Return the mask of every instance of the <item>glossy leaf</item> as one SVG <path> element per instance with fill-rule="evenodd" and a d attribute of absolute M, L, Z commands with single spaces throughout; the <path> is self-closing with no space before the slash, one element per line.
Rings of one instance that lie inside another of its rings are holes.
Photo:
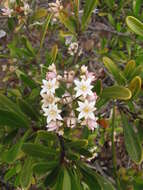
<path fill-rule="evenodd" d="M 57 166 L 58 164 L 58 162 L 56 161 L 47 161 L 45 162 L 40 162 L 36 164 L 34 164 L 33 168 L 33 172 L 39 175 L 45 174 L 46 173 L 50 170 L 51 170 Z"/>
<path fill-rule="evenodd" d="M 108 70 L 113 76 L 114 78 L 117 82 L 117 83 L 123 85 L 121 84 L 125 84 L 125 80 L 120 70 L 117 66 L 111 59 L 107 57 L 103 57 L 103 62 L 105 66 Z"/>
<path fill-rule="evenodd" d="M 137 76 L 133 78 L 128 87 L 132 93 L 132 98 L 136 97 L 139 93 L 141 89 L 142 80 L 141 79 L 139 76 Z"/>
<path fill-rule="evenodd" d="M 126 22 L 128 26 L 134 33 L 138 35 L 143 36 L 143 23 L 136 18 L 132 16 L 129 16 L 126 18 Z"/>
<path fill-rule="evenodd" d="M 43 145 L 31 143 L 25 143 L 22 147 L 22 151 L 30 156 L 39 158 L 52 159 L 56 156 L 57 153 L 52 149 L 50 149 L 47 147 Z"/>
<path fill-rule="evenodd" d="M 129 80 L 131 77 L 132 73 L 133 73 L 136 66 L 136 64 L 134 60 L 130 60 L 126 65 L 123 73 L 124 73 L 124 76 Z"/>
<path fill-rule="evenodd" d="M 104 89 L 103 90 L 102 94 L 101 96 L 106 99 L 111 98 L 113 99 L 126 100 L 130 99 L 132 95 L 130 90 L 127 88 L 120 86 L 110 86 L 112 87 L 108 87 Z"/>
<path fill-rule="evenodd" d="M 131 125 L 129 121 L 125 115 L 126 114 L 122 113 L 122 119 L 123 125 L 124 137 L 126 149 L 130 157 L 134 162 L 139 163 L 141 162 L 142 158 L 142 147 L 140 142 L 138 138 L 138 136 L 135 132 L 132 125 Z"/>

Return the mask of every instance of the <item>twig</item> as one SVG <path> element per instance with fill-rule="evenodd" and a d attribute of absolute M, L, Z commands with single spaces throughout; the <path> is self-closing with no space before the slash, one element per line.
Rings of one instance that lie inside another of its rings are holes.
<path fill-rule="evenodd" d="M 116 35 L 121 36 L 123 36 L 126 37 L 130 35 L 127 33 L 123 33 L 115 31 L 116 30 L 102 28 L 101 29 L 96 27 L 97 26 L 89 26 L 88 28 L 93 31 L 102 31 L 109 32 Z"/>

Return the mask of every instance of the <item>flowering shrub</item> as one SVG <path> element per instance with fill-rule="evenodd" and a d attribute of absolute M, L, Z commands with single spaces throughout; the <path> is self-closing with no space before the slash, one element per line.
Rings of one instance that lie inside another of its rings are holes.
<path fill-rule="evenodd" d="M 117 26 L 109 11 L 117 12 L 117 21 L 122 10 L 116 10 L 116 4 L 105 1 L 104 5 L 95 0 L 87 0 L 84 2 L 77 0 L 61 1 L 59 0 L 47 2 L 45 9 L 41 4 L 37 6 L 36 1 L 20 0 L 7 0 L 2 3 L 1 16 L 6 19 L 7 29 L 1 31 L 0 40 L 4 40 L 10 36 L 4 50 L 0 55 L 2 62 L 2 72 L 6 72 L 6 76 L 3 81 L 5 84 L 0 93 L 0 167 L 0 185 L 13 189 L 72 190 L 104 190 L 143 189 L 142 180 L 142 173 L 138 172 L 142 158 L 142 132 L 141 125 L 143 120 L 141 106 L 143 69 L 140 60 L 142 60 L 142 47 L 134 44 L 135 38 L 129 32 L 127 27 L 121 28 L 121 23 L 117 22 Z M 128 27 L 138 35 L 143 36 L 142 23 L 130 15 L 126 20 Z M 94 29 L 94 22 L 95 16 L 100 17 L 101 21 L 105 13 L 99 12 L 102 11 L 95 8 L 98 7 L 107 8 L 109 21 L 112 26 L 111 30 L 102 23 L 97 23 Z M 119 152 L 122 147 L 129 162 L 130 167 L 122 168 L 122 161 L 122 151 Z M 110 32 L 109 39 L 105 39 L 106 35 L 102 33 L 100 38 L 96 35 L 101 30 Z M 134 6 L 134 14 L 139 16 L 138 6 Z M 111 34 L 118 35 L 111 39 Z M 97 38 L 100 39 L 100 43 L 96 42 Z M 94 39 L 87 39 L 91 36 Z M 111 162 L 107 160 L 111 157 Z M 103 165 L 107 161 L 106 167 Z M 97 30 L 96 34 L 92 31 Z M 137 42 L 143 39 L 139 38 Z M 113 25 L 116 30 L 113 30 Z"/>

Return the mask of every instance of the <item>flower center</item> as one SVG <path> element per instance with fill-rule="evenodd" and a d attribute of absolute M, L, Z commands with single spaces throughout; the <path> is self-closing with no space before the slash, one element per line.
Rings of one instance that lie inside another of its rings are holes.
<path fill-rule="evenodd" d="M 47 85 L 48 90 L 49 89 L 53 88 L 52 87 L 52 86 L 49 82 Z"/>
<path fill-rule="evenodd" d="M 87 90 L 87 86 L 83 85 L 82 84 L 81 89 L 82 91 L 86 91 Z"/>
<path fill-rule="evenodd" d="M 84 107 L 83 111 L 86 113 L 90 112 L 89 111 L 89 108 L 88 107 Z"/>
<path fill-rule="evenodd" d="M 55 117 L 57 112 L 55 110 L 51 110 L 50 113 L 51 116 L 54 117 Z"/>

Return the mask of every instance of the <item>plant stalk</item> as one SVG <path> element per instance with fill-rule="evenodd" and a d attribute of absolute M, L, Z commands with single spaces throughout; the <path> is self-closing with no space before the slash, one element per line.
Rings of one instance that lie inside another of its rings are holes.
<path fill-rule="evenodd" d="M 111 133 L 112 137 L 111 135 L 112 141 L 112 151 L 113 161 L 113 165 L 114 175 L 116 183 L 118 190 L 123 190 L 121 188 L 120 181 L 118 176 L 117 167 L 117 159 L 116 154 L 115 141 L 114 137 L 115 125 L 115 106 L 113 107 L 112 122 L 112 135 Z"/>

